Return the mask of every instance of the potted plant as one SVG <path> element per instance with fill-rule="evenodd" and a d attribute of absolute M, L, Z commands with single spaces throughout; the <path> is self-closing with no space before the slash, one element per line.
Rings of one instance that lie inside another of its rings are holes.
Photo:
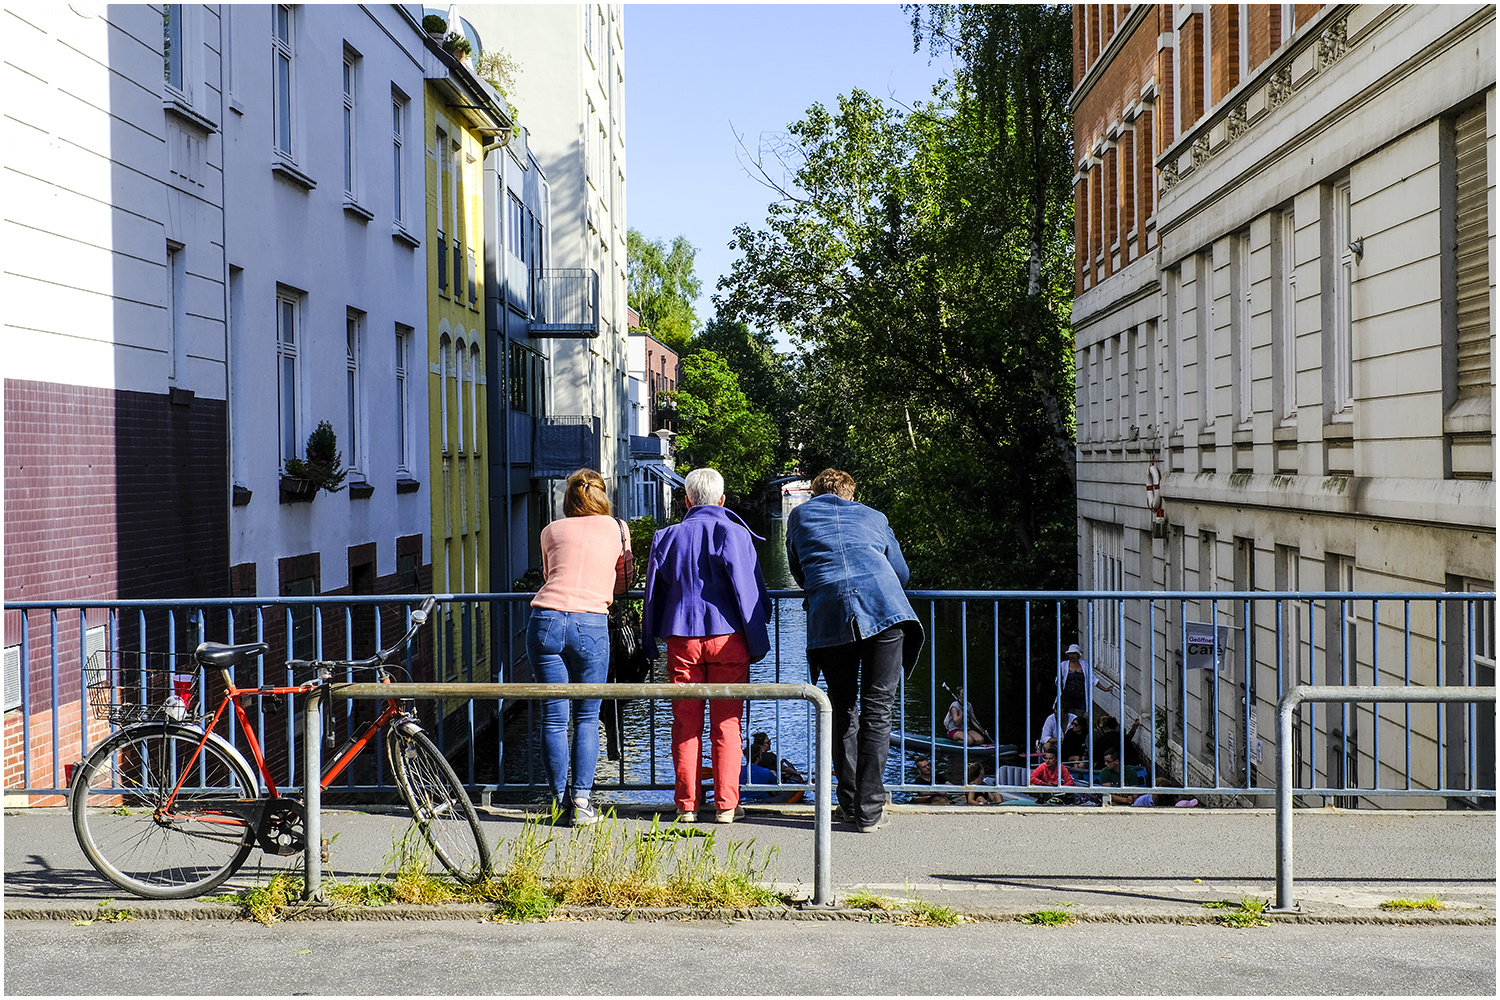
<path fill-rule="evenodd" d="M 464 35 L 456 31 L 449 31 L 442 41 L 442 45 L 445 51 L 466 64 L 472 51 L 472 45 Z"/>
<path fill-rule="evenodd" d="M 280 483 L 283 502 L 303 502 L 312 500 L 320 489 L 335 493 L 342 490 L 347 472 L 342 466 L 342 456 L 337 447 L 336 433 L 329 421 L 322 421 L 308 437 L 305 447 L 305 459 L 290 459 L 286 464 L 286 473 Z"/>
<path fill-rule="evenodd" d="M 427 34 L 436 41 L 441 41 L 447 29 L 447 22 L 442 16 L 430 14 L 423 17 L 422 25 Z"/>

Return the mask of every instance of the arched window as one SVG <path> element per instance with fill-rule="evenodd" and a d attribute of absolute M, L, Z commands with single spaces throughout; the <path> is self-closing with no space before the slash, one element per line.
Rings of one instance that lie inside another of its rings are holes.
<path fill-rule="evenodd" d="M 456 444 L 455 450 L 461 454 L 464 450 L 464 437 L 467 370 L 466 358 L 467 354 L 464 341 L 460 338 L 456 343 L 454 362 L 456 421 L 455 422 Z"/>
<path fill-rule="evenodd" d="M 478 344 L 470 344 L 470 353 L 469 384 L 470 394 L 471 440 L 473 448 L 477 454 L 480 438 L 478 431 L 481 421 L 479 400 L 477 390 L 478 377 L 481 371 L 480 349 Z"/>

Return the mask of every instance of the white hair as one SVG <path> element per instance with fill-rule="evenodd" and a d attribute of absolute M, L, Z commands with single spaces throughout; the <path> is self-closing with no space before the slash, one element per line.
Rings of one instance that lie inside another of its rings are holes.
<path fill-rule="evenodd" d="M 715 505 L 724 495 L 724 479 L 718 471 L 708 467 L 691 470 L 684 479 L 686 497 L 690 505 Z"/>

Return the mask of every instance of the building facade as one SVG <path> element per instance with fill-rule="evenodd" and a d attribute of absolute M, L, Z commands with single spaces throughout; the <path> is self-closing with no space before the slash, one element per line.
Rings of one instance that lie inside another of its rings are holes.
<path fill-rule="evenodd" d="M 1080 584 L 1085 589 L 1445 592 L 1494 590 L 1493 330 L 1495 46 L 1493 5 L 1080 5 L 1075 8 L 1076 336 Z M 1127 704 L 1166 706 L 1175 754 L 1185 753 L 1190 781 L 1218 773 L 1254 785 L 1243 759 L 1271 731 L 1278 683 L 1402 683 L 1381 665 L 1381 652 L 1403 632 L 1364 601 L 1279 626 L 1270 608 L 1252 614 L 1203 602 L 1185 613 L 1231 626 L 1231 664 L 1223 673 L 1180 670 L 1181 623 L 1170 616 L 1149 622 L 1127 604 L 1122 627 L 1103 621 L 1087 635 L 1096 669 L 1113 679 L 1123 663 Z M 1403 752 L 1400 739 L 1381 740 L 1370 708 L 1329 707 L 1315 714 L 1319 755 L 1297 756 L 1298 784 L 1332 785 L 1376 774 Z M 1493 683 L 1493 612 L 1439 663 L 1436 635 L 1451 628 L 1429 606 L 1413 613 L 1420 683 Z M 1442 768 L 1434 722 L 1412 738 L 1413 770 L 1435 775 Z M 1159 475 L 1164 518 L 1156 524 L 1142 487 Z"/>
<path fill-rule="evenodd" d="M 632 326 L 629 342 L 629 366 L 631 390 L 631 449 L 632 465 L 629 490 L 622 505 L 631 517 L 652 516 L 662 525 L 671 518 L 673 489 L 682 488 L 683 480 L 673 468 L 673 440 L 676 435 L 675 405 L 661 395 L 676 389 L 680 376 L 680 358 L 675 351 L 639 327 L 639 317 L 630 309 L 628 315 Z"/>
<path fill-rule="evenodd" d="M 561 480 L 581 466 L 597 467 L 609 483 L 615 504 L 628 489 L 630 471 L 627 368 L 624 80 L 623 5 L 498 4 L 466 6 L 464 16 L 484 42 L 516 55 L 521 65 L 511 97 L 524 113 L 528 149 L 546 181 L 548 226 L 544 239 L 545 258 L 526 324 L 526 338 L 509 337 L 530 355 L 544 359 L 546 402 L 535 418 L 531 474 L 545 501 L 536 526 L 561 516 Z M 511 483 L 511 497 L 519 496 L 518 483 Z"/>

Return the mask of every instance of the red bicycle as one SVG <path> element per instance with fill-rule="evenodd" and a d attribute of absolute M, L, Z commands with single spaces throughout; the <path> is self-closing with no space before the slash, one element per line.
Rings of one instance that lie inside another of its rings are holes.
<path fill-rule="evenodd" d="M 410 614 L 409 630 L 398 642 L 363 661 L 288 661 L 288 667 L 315 669 L 317 678 L 297 686 L 235 687 L 232 668 L 251 662 L 270 648 L 263 642 L 234 645 L 203 642 L 192 656 L 191 673 L 158 663 L 143 663 L 143 653 L 98 652 L 87 667 L 91 707 L 96 715 L 126 725 L 89 753 L 74 775 L 69 794 L 75 834 L 90 863 L 117 887 L 151 899 L 189 898 L 207 893 L 233 875 L 257 845 L 267 854 L 288 855 L 305 850 L 303 802 L 280 794 L 241 701 L 270 695 L 301 695 L 329 682 L 335 671 L 370 671 L 381 681 L 390 680 L 390 668 L 430 615 L 437 601 L 431 596 Z M 453 876 L 470 883 L 490 877 L 491 860 L 476 811 L 462 783 L 408 707 L 392 697 L 378 716 L 340 747 L 324 765 L 320 785 L 326 789 L 382 731 L 396 785 L 431 851 Z M 191 710 L 199 668 L 219 670 L 226 691 L 206 725 Z M 214 730 L 230 708 L 255 765 Z"/>

